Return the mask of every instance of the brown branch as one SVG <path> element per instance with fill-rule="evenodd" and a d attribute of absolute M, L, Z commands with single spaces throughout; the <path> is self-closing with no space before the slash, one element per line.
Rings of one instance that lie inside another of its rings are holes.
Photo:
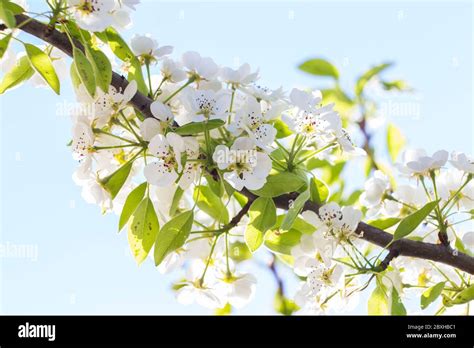
<path fill-rule="evenodd" d="M 474 274 L 474 258 L 460 252 L 455 253 L 442 245 L 428 243 L 406 239 L 402 239 L 395 242 L 388 247 L 389 254 L 420 258 L 442 263 L 455 267 L 470 274 Z M 22 25 L 20 29 L 58 48 L 70 56 L 72 55 L 72 46 L 66 34 L 53 30 L 46 25 L 25 15 L 20 14 L 16 16 L 17 24 L 30 21 Z M 356 232 L 363 239 L 371 243 L 384 248 L 392 241 L 393 235 L 368 224 L 361 222 L 358 226 Z M 150 110 L 151 99 L 138 92 L 131 101 L 132 106 L 140 111 L 146 117 L 153 117 Z M 290 200 L 295 200 L 298 194 L 296 193 L 290 193 L 274 198 L 275 203 L 278 208 L 287 210 Z M 127 86 L 128 82 L 124 77 L 114 72 L 112 81 L 112 85 L 119 90 L 123 89 Z M 317 213 L 319 209 L 318 205 L 311 202 L 306 202 L 304 209 L 313 211 Z M 257 197 L 245 189 L 241 192 L 253 201 Z M 76 46 L 82 48 L 81 44 L 77 41 Z M 391 259 L 387 259 L 387 265 Z"/>
<path fill-rule="evenodd" d="M 72 57 L 72 52 L 73 48 L 67 35 L 56 30 L 53 30 L 47 25 L 25 15 L 20 14 L 15 16 L 17 21 L 17 25 L 22 27 L 19 29 L 30 34 L 48 43 L 64 52 L 66 54 Z M 132 99 L 131 102 L 133 104 L 134 108 L 141 112 L 145 117 L 153 117 L 150 109 L 151 99 L 138 92 Z M 124 76 L 113 72 L 112 81 L 112 85 L 119 91 L 125 89 L 129 82 L 127 80 Z M 79 49 L 84 50 L 83 45 L 78 41 L 74 39 L 74 45 Z"/>

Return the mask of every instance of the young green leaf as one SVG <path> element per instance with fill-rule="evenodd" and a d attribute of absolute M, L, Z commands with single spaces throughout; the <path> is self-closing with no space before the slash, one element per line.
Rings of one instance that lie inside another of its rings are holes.
<path fill-rule="evenodd" d="M 53 90 L 56 94 L 60 95 L 60 83 L 54 67 L 52 63 L 51 58 L 39 48 L 31 44 L 25 43 L 24 45 L 26 53 L 33 67 L 42 77 Z"/>
<path fill-rule="evenodd" d="M 158 266 L 168 254 L 174 251 L 182 246 L 188 237 L 192 227 L 194 219 L 193 211 L 186 211 L 173 218 L 162 227 L 157 236 L 154 249 L 154 255 L 155 265 Z"/>
<path fill-rule="evenodd" d="M 214 193 L 210 187 L 201 185 L 195 187 L 194 194 L 194 199 L 200 209 L 210 216 L 223 224 L 227 224 L 229 221 L 229 217 L 227 209 L 220 198 Z"/>
<path fill-rule="evenodd" d="M 206 122 L 193 122 L 189 123 L 177 128 L 174 132 L 181 135 L 195 135 L 204 132 L 207 126 L 208 131 L 209 130 L 210 130 L 220 127 L 226 123 L 222 120 L 218 119 L 213 119 L 215 120 L 210 120 Z"/>
<path fill-rule="evenodd" d="M 3 79 L 0 85 L 0 94 L 2 94 L 7 90 L 16 86 L 29 79 L 34 74 L 34 70 L 31 66 L 29 59 L 24 55 L 17 63 L 9 72 L 5 74 Z"/>
<path fill-rule="evenodd" d="M 264 245 L 271 250 L 275 252 L 287 255 L 291 255 L 291 249 L 295 246 L 299 244 L 301 237 L 302 233 L 296 229 L 290 229 L 290 231 L 282 232 L 275 230 L 268 231 L 265 235 L 264 240 Z"/>
<path fill-rule="evenodd" d="M 12 36 L 12 34 L 11 33 L 0 39 L 0 59 L 3 58 L 4 55 L 8 47 L 10 40 Z"/>
<path fill-rule="evenodd" d="M 135 80 L 137 83 L 138 91 L 145 95 L 148 95 L 148 88 L 143 75 L 142 68 L 140 63 L 136 57 L 133 57 L 130 62 L 130 66 L 128 70 L 128 76 L 127 76 L 129 81 Z"/>
<path fill-rule="evenodd" d="M 173 196 L 172 202 L 170 207 L 170 211 L 169 212 L 170 216 L 174 216 L 176 213 L 179 207 L 179 204 L 184 193 L 184 191 L 178 186 Z"/>
<path fill-rule="evenodd" d="M 246 260 L 252 258 L 252 254 L 249 249 L 246 243 L 238 242 L 239 241 L 232 243 L 229 247 L 229 256 L 234 260 L 238 262 Z"/>
<path fill-rule="evenodd" d="M 312 59 L 305 62 L 300 65 L 299 69 L 310 74 L 320 76 L 326 76 L 331 77 L 338 81 L 339 77 L 339 73 L 336 67 L 332 64 L 326 60 L 318 58 Z"/>
<path fill-rule="evenodd" d="M 407 314 L 406 309 L 402 302 L 400 296 L 394 286 L 392 289 L 392 298 L 391 311 L 391 315 L 405 316 Z"/>
<path fill-rule="evenodd" d="M 94 71 L 92 64 L 89 61 L 84 53 L 78 48 L 74 47 L 73 50 L 73 63 L 81 82 L 85 87 L 88 93 L 94 98 L 96 91 L 96 83 Z"/>
<path fill-rule="evenodd" d="M 362 75 L 358 80 L 355 87 L 355 92 L 357 96 L 361 95 L 364 88 L 368 81 L 372 79 L 372 78 L 391 66 L 392 66 L 392 63 L 382 63 L 384 64 L 377 65 L 371 68 Z"/>
<path fill-rule="evenodd" d="M 420 299 L 420 305 L 421 309 L 425 309 L 440 296 L 445 286 L 445 282 L 440 282 L 424 291 Z"/>
<path fill-rule="evenodd" d="M 114 172 L 108 176 L 100 180 L 100 182 L 103 188 L 110 193 L 112 199 L 114 199 L 119 192 L 122 187 L 127 179 L 130 173 L 134 161 L 129 161 L 123 165 L 118 169 Z"/>
<path fill-rule="evenodd" d="M 457 294 L 452 300 L 450 299 L 446 299 L 443 303 L 447 306 L 449 307 L 455 305 L 464 304 L 474 300 L 474 285 L 470 285 L 470 286 L 466 288 Z"/>
<path fill-rule="evenodd" d="M 276 119 L 273 123 L 274 128 L 277 130 L 276 137 L 278 139 L 286 138 L 292 134 L 292 132 L 287 124 L 280 119 Z"/>
<path fill-rule="evenodd" d="M 386 137 L 388 151 L 391 158 L 393 162 L 395 162 L 402 148 L 405 146 L 406 140 L 399 128 L 397 128 L 394 124 L 390 123 L 387 128 L 387 139 Z"/>
<path fill-rule="evenodd" d="M 389 315 L 389 305 L 387 297 L 386 292 L 381 286 L 377 285 L 371 295 L 368 301 L 368 315 Z"/>
<path fill-rule="evenodd" d="M 329 189 L 325 183 L 315 177 L 313 177 L 310 181 L 310 198 L 313 202 L 318 204 L 322 204 L 326 202 L 329 196 Z"/>
<path fill-rule="evenodd" d="M 267 230 L 274 226 L 276 222 L 276 207 L 272 199 L 260 197 L 255 200 L 250 207 L 249 212 L 249 223 L 246 229 L 244 236 L 247 245 L 252 252 L 256 251 L 262 243 L 264 234 Z"/>
<path fill-rule="evenodd" d="M 431 212 L 435 208 L 439 201 L 433 201 L 428 203 L 419 210 L 404 218 L 398 225 L 393 237 L 393 241 L 398 240 L 408 235 L 416 229 Z"/>
<path fill-rule="evenodd" d="M 105 30 L 105 36 L 99 34 L 99 38 L 103 41 L 106 39 L 108 44 L 112 51 L 117 57 L 123 61 L 130 61 L 134 56 L 135 58 L 133 51 L 130 49 L 125 40 L 124 41 L 117 31 L 110 27 Z"/>
<path fill-rule="evenodd" d="M 86 45 L 86 56 L 91 63 L 94 71 L 97 86 L 99 86 L 105 93 L 109 93 L 109 89 L 112 79 L 112 66 L 107 56 L 101 51 L 96 49 L 90 48 Z"/>
<path fill-rule="evenodd" d="M 159 230 L 159 222 L 152 202 L 149 197 L 145 197 L 139 205 L 133 214 L 131 222 L 129 225 L 128 234 L 128 240 L 133 255 L 138 264 L 142 263 L 146 258 L 156 240 Z"/>
<path fill-rule="evenodd" d="M 286 193 L 296 191 L 306 183 L 300 176 L 287 172 L 283 172 L 267 177 L 267 181 L 261 189 L 252 191 L 255 195 L 268 198 L 275 197 L 279 196 Z"/>
<path fill-rule="evenodd" d="M 368 221 L 368 224 L 375 227 L 380 229 L 385 230 L 393 226 L 399 222 L 402 219 L 393 217 L 389 217 L 387 218 L 382 218 L 375 220 Z"/>
<path fill-rule="evenodd" d="M 77 89 L 81 84 L 82 83 L 78 74 L 75 64 L 71 64 L 70 67 L 70 75 L 73 86 L 73 87 Z"/>
<path fill-rule="evenodd" d="M 294 222 L 308 200 L 309 200 L 310 196 L 310 191 L 306 190 L 298 196 L 294 202 L 290 206 L 281 225 L 281 229 L 285 231 L 288 231 L 292 227 Z"/>
<path fill-rule="evenodd" d="M 119 232 L 121 231 L 135 211 L 139 204 L 142 200 L 144 196 L 148 183 L 144 182 L 133 190 L 128 196 L 123 207 L 120 217 L 119 222 Z"/>
<path fill-rule="evenodd" d="M 2 20 L 8 28 L 14 28 L 16 25 L 16 21 L 14 15 L 14 13 L 9 9 L 8 9 L 6 5 L 8 3 L 5 1 L 0 1 L 0 20 Z"/>
<path fill-rule="evenodd" d="M 293 223 L 292 229 L 294 229 L 304 234 L 312 234 L 316 231 L 316 227 L 299 217 L 297 217 Z M 282 214 L 284 215 L 279 215 L 278 214 L 276 223 L 273 228 L 276 229 L 281 229 L 281 225 L 283 222 L 285 218 L 286 214 Z"/>

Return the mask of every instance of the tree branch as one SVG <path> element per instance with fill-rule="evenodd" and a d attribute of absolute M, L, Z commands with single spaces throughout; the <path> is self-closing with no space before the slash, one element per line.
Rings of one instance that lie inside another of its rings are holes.
<path fill-rule="evenodd" d="M 72 46 L 67 35 L 56 30 L 53 30 L 45 24 L 38 21 L 28 16 L 21 14 L 15 16 L 18 26 L 21 25 L 20 30 L 30 34 L 48 43 L 64 52 L 66 54 L 72 57 Z M 150 109 L 151 99 L 138 92 L 131 100 L 131 104 L 146 117 L 153 117 Z M 127 80 L 123 75 L 113 72 L 112 81 L 112 85 L 119 91 L 125 89 L 129 82 Z M 78 48 L 84 51 L 83 44 L 74 39 L 74 45 Z"/>
<path fill-rule="evenodd" d="M 474 258 L 460 252 L 455 253 L 442 245 L 428 243 L 406 239 L 402 239 L 395 242 L 388 247 L 390 258 L 386 260 L 387 267 L 391 259 L 397 255 L 420 258 L 442 263 L 455 267 L 470 274 L 474 274 Z M 66 34 L 62 33 L 57 30 L 52 30 L 46 25 L 25 15 L 21 14 L 16 16 L 17 23 L 23 25 L 20 29 L 52 45 L 61 50 L 72 57 L 72 46 Z M 356 232 L 360 238 L 378 246 L 385 248 L 393 240 L 393 235 L 377 228 L 362 222 L 358 225 Z M 138 92 L 131 101 L 132 106 L 139 111 L 146 117 L 153 117 L 150 110 L 150 104 L 154 101 Z M 287 210 L 290 200 L 296 200 L 298 193 L 291 193 L 274 198 L 276 207 Z M 112 85 L 118 90 L 123 90 L 129 83 L 124 77 L 114 72 L 112 80 Z M 310 210 L 318 213 L 320 207 L 316 204 L 308 201 L 304 206 L 304 210 Z M 241 192 L 252 200 L 257 197 L 245 189 Z M 75 42 L 74 44 L 79 48 L 83 49 L 82 44 Z"/>

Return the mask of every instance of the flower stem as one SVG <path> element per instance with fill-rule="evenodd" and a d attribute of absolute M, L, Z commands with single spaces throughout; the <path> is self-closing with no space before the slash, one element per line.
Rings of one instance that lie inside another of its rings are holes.
<path fill-rule="evenodd" d="M 175 96 L 185 88 L 189 85 L 195 81 L 195 77 L 190 77 L 187 82 L 179 88 L 169 96 L 165 99 L 163 103 L 165 104 L 167 103 Z"/>

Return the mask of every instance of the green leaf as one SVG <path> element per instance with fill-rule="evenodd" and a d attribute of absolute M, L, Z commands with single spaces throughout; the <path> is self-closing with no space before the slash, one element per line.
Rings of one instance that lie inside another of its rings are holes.
<path fill-rule="evenodd" d="M 292 313 L 298 310 L 299 306 L 292 300 L 283 296 L 280 291 L 277 291 L 274 301 L 274 308 L 276 312 L 281 314 L 284 315 L 292 315 Z"/>
<path fill-rule="evenodd" d="M 400 218 L 390 217 L 388 218 L 382 218 L 375 220 L 368 221 L 368 224 L 375 227 L 380 229 L 385 230 L 393 226 L 398 223 L 401 219 Z"/>
<path fill-rule="evenodd" d="M 145 197 L 139 205 L 133 214 L 131 222 L 129 225 L 128 234 L 128 240 L 133 255 L 138 264 L 139 264 L 145 260 L 156 240 L 159 230 L 159 222 L 152 202 L 149 197 Z"/>
<path fill-rule="evenodd" d="M 178 210 L 180 201 L 184 193 L 184 191 L 178 186 L 174 194 L 171 206 L 170 205 L 170 210 L 169 212 L 170 216 L 174 216 Z"/>
<path fill-rule="evenodd" d="M 406 144 L 406 140 L 399 128 L 397 128 L 394 124 L 390 123 L 387 128 L 387 146 L 389 154 L 393 162 L 395 162 L 401 150 Z"/>
<path fill-rule="evenodd" d="M 271 250 L 275 252 L 287 255 L 291 255 L 291 249 L 295 246 L 299 244 L 301 237 L 302 233 L 296 229 L 291 229 L 285 232 L 281 232 L 277 230 L 273 230 L 269 231 L 265 234 L 264 241 L 264 245 Z"/>
<path fill-rule="evenodd" d="M 135 57 L 134 53 L 129 47 L 127 43 L 122 38 L 117 31 L 110 27 L 105 30 L 105 37 L 102 35 L 96 35 L 102 40 L 106 39 L 108 44 L 112 51 L 117 57 L 123 61 L 129 61 Z"/>
<path fill-rule="evenodd" d="M 79 76 L 76 68 L 74 64 L 71 64 L 70 67 L 70 75 L 73 86 L 73 87 L 77 89 L 81 84 L 82 83 Z"/>
<path fill-rule="evenodd" d="M 227 209 L 219 197 L 214 193 L 210 187 L 201 185 L 195 187 L 194 194 L 194 199 L 200 209 L 210 216 L 223 224 L 227 224 L 229 221 L 229 217 Z"/>
<path fill-rule="evenodd" d="M 193 122 L 189 123 L 177 128 L 174 132 L 181 135 L 195 135 L 204 132 L 206 128 L 210 130 L 223 126 L 226 123 L 222 120 L 218 119 L 213 119 L 215 120 L 210 120 L 206 122 Z"/>
<path fill-rule="evenodd" d="M 280 228 L 285 231 L 286 231 L 290 230 L 293 225 L 295 220 L 302 210 L 305 204 L 309 199 L 310 198 L 310 194 L 309 190 L 306 190 L 297 197 L 295 201 L 291 204 L 283 221 Z"/>
<path fill-rule="evenodd" d="M 112 28 L 110 27 L 106 29 L 105 34 L 96 34 L 102 41 L 106 41 L 114 54 L 120 59 L 125 62 L 129 62 L 129 69 L 128 80 L 130 81 L 135 80 L 137 83 L 138 89 L 143 95 L 148 95 L 148 88 L 144 78 L 140 63 L 135 56 L 133 52 L 122 37 Z"/>
<path fill-rule="evenodd" d="M 16 86 L 28 79 L 34 74 L 34 70 L 31 66 L 29 59 L 23 55 L 17 63 L 9 72 L 5 74 L 3 79 L 0 85 L 0 94 L 2 94 L 7 90 Z"/>
<path fill-rule="evenodd" d="M 440 282 L 424 291 L 420 299 L 420 305 L 421 309 L 425 309 L 440 296 L 445 286 L 445 282 Z"/>
<path fill-rule="evenodd" d="M 154 255 L 155 265 L 158 266 L 168 254 L 179 248 L 184 244 L 190 233 L 194 220 L 194 216 L 193 211 L 186 211 L 173 218 L 162 227 L 157 236 L 154 249 Z"/>
<path fill-rule="evenodd" d="M 135 211 L 139 204 L 142 200 L 144 196 L 148 183 L 144 182 L 133 190 L 128 196 L 123 207 L 119 221 L 119 232 L 121 231 Z"/>
<path fill-rule="evenodd" d="M 382 85 L 382 87 L 386 90 L 392 90 L 405 91 L 410 90 L 410 88 L 405 81 L 401 80 L 394 80 L 392 81 L 381 81 Z"/>
<path fill-rule="evenodd" d="M 250 259 L 252 256 L 252 254 L 246 244 L 241 242 L 233 242 L 229 247 L 229 256 L 234 260 L 238 262 Z"/>
<path fill-rule="evenodd" d="M 225 181 L 220 180 L 216 181 L 211 175 L 206 173 L 204 176 L 208 185 L 213 191 L 217 196 L 222 197 L 225 191 L 225 188 L 223 182 Z"/>
<path fill-rule="evenodd" d="M 326 60 L 318 58 L 312 59 L 305 62 L 300 65 L 299 69 L 310 74 L 320 76 L 326 76 L 331 77 L 338 81 L 339 77 L 339 73 L 336 67 L 332 64 Z"/>
<path fill-rule="evenodd" d="M 137 83 L 138 91 L 145 95 L 148 95 L 148 88 L 144 78 L 142 70 L 141 65 L 137 58 L 134 57 L 131 61 L 130 66 L 128 70 L 128 76 L 127 76 L 129 81 L 135 80 Z"/>
<path fill-rule="evenodd" d="M 34 69 L 40 74 L 50 87 L 54 90 L 56 94 L 60 95 L 60 83 L 54 67 L 52 63 L 51 58 L 39 48 L 31 44 L 25 43 L 24 46 L 28 57 Z"/>
<path fill-rule="evenodd" d="M 286 123 L 279 119 L 276 119 L 273 123 L 274 128 L 277 130 L 276 137 L 278 139 L 286 138 L 292 134 L 292 132 L 289 127 Z"/>
<path fill-rule="evenodd" d="M 106 191 L 110 193 L 112 199 L 114 199 L 126 181 L 130 173 L 134 161 L 129 161 L 123 165 L 118 169 L 114 172 L 108 176 L 100 180 L 101 185 Z"/>
<path fill-rule="evenodd" d="M 310 181 L 310 197 L 313 202 L 318 204 L 322 204 L 326 202 L 329 196 L 329 189 L 327 185 L 322 181 L 318 179 L 314 176 Z"/>
<path fill-rule="evenodd" d="M 369 80 L 391 66 L 392 66 L 392 63 L 382 63 L 384 64 L 377 65 L 371 68 L 367 71 L 360 77 L 356 83 L 355 90 L 356 96 L 360 96 L 365 86 Z"/>
<path fill-rule="evenodd" d="M 398 240 L 408 235 L 417 228 L 430 213 L 437 205 L 439 200 L 430 202 L 417 211 L 406 217 L 400 222 L 394 234 L 393 241 Z"/>
<path fill-rule="evenodd" d="M 393 286 L 392 291 L 392 298 L 391 311 L 391 315 L 405 316 L 407 314 L 406 309 L 402 302 L 396 289 Z"/>
<path fill-rule="evenodd" d="M 6 1 L 0 1 L 0 20 L 2 20 L 8 28 L 15 28 L 16 24 L 16 19 L 15 19 L 13 11 L 9 10 L 7 6 L 8 2 Z"/>
<path fill-rule="evenodd" d="M 267 177 L 267 181 L 261 189 L 250 191 L 258 196 L 263 197 L 276 197 L 286 193 L 296 191 L 306 183 L 301 177 L 292 173 L 287 172 L 283 172 Z"/>
<path fill-rule="evenodd" d="M 247 245 L 252 252 L 256 251 L 262 245 L 264 233 L 269 229 L 275 225 L 276 219 L 276 207 L 272 199 L 260 197 L 255 200 L 250 207 L 249 212 L 249 223 L 246 229 L 244 237 Z"/>
<path fill-rule="evenodd" d="M 445 299 L 444 304 L 449 307 L 455 305 L 464 304 L 469 302 L 474 299 L 474 284 L 458 293 L 452 300 L 448 299 Z"/>
<path fill-rule="evenodd" d="M 24 8 L 17 4 L 6 0 L 2 0 L 0 6 L 4 5 L 6 9 L 10 11 L 15 15 L 21 14 L 21 13 L 25 12 Z"/>
<path fill-rule="evenodd" d="M 371 295 L 368 301 L 368 315 L 389 315 L 389 305 L 386 293 L 381 286 L 377 285 Z"/>
<path fill-rule="evenodd" d="M 73 50 L 73 63 L 81 82 L 85 87 L 88 93 L 94 98 L 96 91 L 96 86 L 94 70 L 92 65 L 89 61 L 84 53 L 78 48 L 74 47 Z"/>
<path fill-rule="evenodd" d="M 292 228 L 304 234 L 311 234 L 315 232 L 316 231 L 316 227 L 299 217 L 297 217 L 294 222 Z M 276 224 L 272 227 L 275 229 L 280 229 L 283 222 L 285 218 L 286 214 L 282 214 L 284 215 L 279 215 L 278 214 Z"/>
<path fill-rule="evenodd" d="M 8 47 L 10 40 L 12 36 L 12 34 L 11 33 L 0 39 L 0 59 L 3 57 Z"/>
<path fill-rule="evenodd" d="M 86 56 L 91 64 L 93 68 L 96 80 L 96 84 L 107 94 L 112 80 L 112 66 L 107 56 L 101 51 L 96 49 L 90 48 L 86 45 Z"/>

